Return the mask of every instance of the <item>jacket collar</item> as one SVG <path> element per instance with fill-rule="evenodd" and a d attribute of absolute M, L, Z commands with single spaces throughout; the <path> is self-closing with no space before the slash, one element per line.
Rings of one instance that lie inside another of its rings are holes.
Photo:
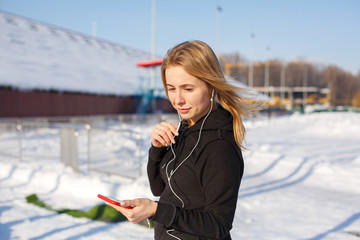
<path fill-rule="evenodd" d="M 223 129 L 232 130 L 232 126 L 233 118 L 230 112 L 229 112 L 225 109 L 219 104 L 217 104 L 217 109 L 213 110 L 210 114 L 206 120 L 203 127 L 203 131 L 210 130 L 214 130 Z M 181 127 L 180 126 L 180 131 L 184 131 L 186 135 L 194 132 L 198 132 L 200 129 L 201 125 L 204 120 L 205 116 L 204 116 L 198 120 L 193 126 L 189 127 L 187 121 L 183 121 Z"/>

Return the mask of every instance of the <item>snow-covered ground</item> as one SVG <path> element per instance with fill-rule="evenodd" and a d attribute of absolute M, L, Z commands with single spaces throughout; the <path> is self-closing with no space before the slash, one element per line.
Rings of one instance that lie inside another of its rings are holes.
<path fill-rule="evenodd" d="M 321 113 L 315 114 L 284 116 L 268 120 L 246 121 L 248 150 L 244 151 L 245 173 L 241 187 L 232 233 L 234 239 L 360 239 L 350 232 L 360 232 L 360 114 L 352 113 Z M 154 199 L 149 189 L 146 175 L 134 180 L 94 173 L 88 175 L 75 173 L 55 160 L 35 160 L 19 163 L 16 159 L 0 156 L 0 239 L 120 239 L 124 240 L 153 239 L 153 232 L 145 227 L 126 222 L 113 224 L 75 218 L 64 214 L 60 215 L 50 211 L 26 203 L 25 196 L 35 193 L 45 202 L 55 208 L 69 208 L 88 209 L 102 202 L 97 197 L 98 192 L 121 199 L 137 197 L 148 197 Z M 149 141 L 149 134 L 153 125 L 149 124 L 144 131 Z"/>

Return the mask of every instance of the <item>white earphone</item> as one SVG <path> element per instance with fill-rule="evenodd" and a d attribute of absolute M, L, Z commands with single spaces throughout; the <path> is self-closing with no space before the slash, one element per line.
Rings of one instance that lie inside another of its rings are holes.
<path fill-rule="evenodd" d="M 170 147 L 173 154 L 173 158 L 162 167 L 163 169 L 165 166 L 165 172 L 168 179 L 168 182 L 170 189 L 174 195 L 176 197 L 181 201 L 182 207 L 183 209 L 185 205 L 183 201 L 175 192 L 172 187 L 171 182 L 170 183 L 171 178 L 175 173 L 181 166 L 192 154 L 195 149 L 198 145 L 200 141 L 202 131 L 204 124 L 206 120 L 210 114 L 213 108 L 213 104 L 211 104 L 210 103 L 210 107 L 209 111 L 204 118 L 202 122 L 200 127 L 199 134 L 197 141 L 195 145 L 190 152 L 187 157 L 186 157 L 181 161 L 177 167 L 169 172 L 168 173 L 168 168 L 171 162 L 173 162 L 176 158 L 176 154 L 173 149 L 172 145 L 174 145 L 171 142 Z M 210 102 L 212 103 L 215 96 L 214 95 L 215 93 L 213 88 L 212 93 L 212 95 L 210 99 Z M 181 122 L 180 120 L 177 130 L 178 132 Z M 179 118 L 181 118 L 180 114 L 178 112 Z"/>
<path fill-rule="evenodd" d="M 173 158 L 163 165 L 162 168 L 165 168 L 165 172 L 167 177 L 168 183 L 168 185 L 171 191 L 174 195 L 181 203 L 181 207 L 184 208 L 185 204 L 181 197 L 177 195 L 177 194 L 172 187 L 171 182 L 171 178 L 175 173 L 184 163 L 192 154 L 198 145 L 200 141 L 202 131 L 204 124 L 206 120 L 210 114 L 213 108 L 213 100 L 215 97 L 215 93 L 213 88 L 210 100 L 211 104 L 210 105 L 210 109 L 203 120 L 200 127 L 199 134 L 197 141 L 195 145 L 190 152 L 187 157 L 186 157 L 181 161 L 177 167 L 168 172 L 168 168 L 171 162 L 173 162 L 176 158 L 177 157 L 175 152 L 173 148 L 173 143 L 170 143 L 170 147 L 173 155 Z M 170 229 L 166 231 L 168 235 L 176 239 L 182 240 L 181 239 L 171 234 L 170 232 L 174 231 L 174 229 Z M 176 132 L 178 132 L 179 131 L 182 120 L 180 113 L 178 112 L 179 121 L 178 126 Z"/>

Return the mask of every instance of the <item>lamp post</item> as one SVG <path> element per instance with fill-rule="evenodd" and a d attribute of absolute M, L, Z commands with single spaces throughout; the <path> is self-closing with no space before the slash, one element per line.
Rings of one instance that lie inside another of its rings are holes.
<path fill-rule="evenodd" d="M 248 79 L 248 84 L 250 88 L 253 88 L 253 58 L 252 60 L 253 56 L 253 41 L 255 37 L 255 34 L 251 34 L 251 39 L 250 56 L 249 64 Z"/>
<path fill-rule="evenodd" d="M 156 56 L 156 0 L 152 0 L 152 4 L 151 23 L 151 60 L 154 60 Z M 156 82 L 155 84 L 156 79 L 155 68 L 153 67 L 151 67 L 150 72 L 150 89 L 152 110 L 155 110 L 155 105 L 154 94 L 155 88 Z"/>
<path fill-rule="evenodd" d="M 280 85 L 280 103 L 285 104 L 284 102 L 285 98 L 285 69 L 286 65 L 285 60 L 283 63 L 282 61 L 281 68 Z"/>
<path fill-rule="evenodd" d="M 220 47 L 220 31 L 219 33 L 220 29 L 220 13 L 222 12 L 222 8 L 219 6 L 217 7 L 216 22 L 216 54 L 219 55 Z"/>
<path fill-rule="evenodd" d="M 286 65 L 285 61 L 284 61 L 281 66 L 281 79 L 280 86 L 281 84 L 280 89 L 280 102 L 283 103 L 284 103 L 285 93 L 285 63 Z"/>
<path fill-rule="evenodd" d="M 268 59 L 265 63 L 264 79 L 264 89 L 267 93 L 269 96 L 269 64 Z M 270 47 L 269 47 L 266 48 L 268 53 L 270 51 Z"/>
<path fill-rule="evenodd" d="M 155 59 L 156 45 L 156 33 L 155 35 L 156 29 L 156 0 L 152 0 L 152 11 L 151 18 L 152 16 L 151 23 L 151 59 L 153 60 Z"/>
<path fill-rule="evenodd" d="M 95 20 L 93 21 L 92 22 L 92 37 L 96 38 L 97 34 L 97 24 Z"/>
<path fill-rule="evenodd" d="M 306 63 L 305 61 L 303 68 L 303 106 L 305 107 L 307 103 L 307 88 L 308 76 Z"/>

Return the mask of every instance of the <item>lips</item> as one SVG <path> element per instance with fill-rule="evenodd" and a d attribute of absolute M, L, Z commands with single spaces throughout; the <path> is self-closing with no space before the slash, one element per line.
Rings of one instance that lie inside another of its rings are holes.
<path fill-rule="evenodd" d="M 189 112 L 190 110 L 190 108 L 178 108 L 178 112 L 181 114 L 185 114 Z"/>

